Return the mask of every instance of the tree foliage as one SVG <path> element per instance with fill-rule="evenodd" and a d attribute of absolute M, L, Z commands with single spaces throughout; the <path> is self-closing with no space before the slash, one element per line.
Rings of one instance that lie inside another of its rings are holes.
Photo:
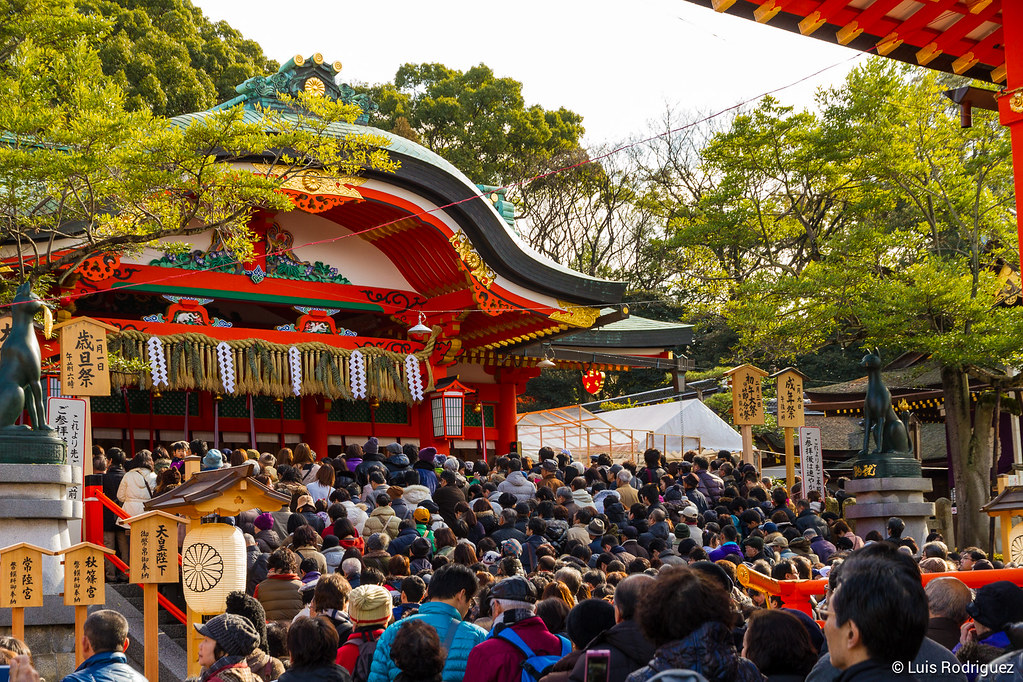
<path fill-rule="evenodd" d="M 148 108 L 156 115 L 174 116 L 208 109 L 235 96 L 234 87 L 250 77 L 276 71 L 279 64 L 266 58 L 257 42 L 247 39 L 225 22 L 212 22 L 188 0 L 77 0 L 81 15 L 101 17 L 110 27 L 98 50 L 104 73 L 125 92 L 125 108 L 132 110 Z"/>
<path fill-rule="evenodd" d="M 0 221 L 6 254 L 19 256 L 19 274 L 32 280 L 55 275 L 65 276 L 88 257 L 109 251 L 131 252 L 155 240 L 216 230 L 227 246 L 244 258 L 250 248 L 247 217 L 254 208 L 290 209 L 290 199 L 276 191 L 286 179 L 311 168 L 342 177 L 369 167 L 391 170 L 395 166 L 372 136 L 339 139 L 327 133 L 332 122 L 355 120 L 359 108 L 305 95 L 288 112 L 265 111 L 257 122 L 243 122 L 240 106 L 178 124 L 131 105 L 114 78 L 105 77 L 97 50 L 85 34 L 69 46 L 42 46 L 27 38 L 17 45 L 0 70 L 0 90 L 9 94 L 0 113 Z M 261 156 L 273 169 L 264 176 L 237 168 L 234 162 Z M 74 9 L 56 0 L 35 6 L 35 12 L 63 12 L 70 23 Z"/>

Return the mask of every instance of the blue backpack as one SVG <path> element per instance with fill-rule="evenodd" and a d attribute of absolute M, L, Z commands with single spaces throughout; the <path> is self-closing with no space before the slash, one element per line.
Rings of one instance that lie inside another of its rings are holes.
<path fill-rule="evenodd" d="M 571 651 L 571 644 L 567 638 L 557 635 L 562 645 L 561 655 L 536 655 L 520 636 L 509 627 L 505 627 L 493 636 L 503 639 L 517 648 L 525 657 L 521 665 L 522 671 L 521 682 L 536 682 L 547 673 L 557 662 Z"/>

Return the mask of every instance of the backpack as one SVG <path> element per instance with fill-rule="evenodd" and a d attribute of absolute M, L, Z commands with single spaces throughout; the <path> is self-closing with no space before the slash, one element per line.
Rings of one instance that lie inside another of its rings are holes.
<path fill-rule="evenodd" d="M 358 656 L 353 671 L 352 678 L 353 682 L 367 682 L 369 678 L 373 659 L 377 643 L 377 638 L 367 639 L 372 633 L 364 633 L 358 645 Z"/>
<path fill-rule="evenodd" d="M 521 682 L 536 682 L 550 671 L 557 662 L 571 651 L 571 645 L 568 639 L 560 635 L 556 635 L 562 643 L 561 653 L 557 655 L 537 655 L 511 627 L 505 627 L 493 636 L 503 639 L 511 644 L 523 654 L 525 658 L 521 664 L 522 672 Z"/>

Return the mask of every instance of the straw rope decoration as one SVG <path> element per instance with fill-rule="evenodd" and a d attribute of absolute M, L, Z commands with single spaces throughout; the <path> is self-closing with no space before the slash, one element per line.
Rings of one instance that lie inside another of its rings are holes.
<path fill-rule="evenodd" d="M 110 377 L 114 387 L 128 386 L 147 390 L 160 386 L 173 390 L 189 389 L 239 394 L 266 395 L 281 398 L 300 394 L 346 400 L 376 396 L 379 400 L 412 403 L 421 401 L 423 389 L 416 391 L 411 387 L 424 382 L 419 374 L 419 362 L 424 362 L 427 372 L 425 392 L 434 389 L 433 369 L 428 360 L 434 348 L 436 335 L 431 336 L 423 350 L 411 355 L 407 355 L 370 346 L 356 350 L 339 348 L 319 342 L 306 342 L 289 346 L 256 339 L 222 341 L 199 333 L 183 333 L 164 336 L 154 336 L 134 330 L 125 330 L 108 335 L 108 348 L 128 359 L 137 358 L 147 362 L 151 371 L 137 375 L 113 372 Z M 414 375 L 409 374 L 412 365 L 407 358 L 416 358 Z M 227 367 L 233 367 L 233 387 L 228 377 Z"/>

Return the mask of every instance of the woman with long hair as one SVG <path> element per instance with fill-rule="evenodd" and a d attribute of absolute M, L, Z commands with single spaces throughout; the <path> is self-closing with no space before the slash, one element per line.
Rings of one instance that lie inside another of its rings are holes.
<path fill-rule="evenodd" d="M 476 565 L 479 561 L 474 547 L 468 543 L 458 543 L 455 547 L 451 555 L 451 560 L 455 563 L 471 567 Z"/>
<path fill-rule="evenodd" d="M 453 552 L 459 542 L 451 528 L 445 527 L 437 530 L 434 535 L 436 547 L 435 556 L 442 556 L 449 557 Z"/>
<path fill-rule="evenodd" d="M 302 442 L 295 446 L 292 465 L 299 470 L 302 482 L 307 485 L 315 481 L 320 465 L 315 462 L 315 455 L 308 443 Z"/>
<path fill-rule="evenodd" d="M 314 501 L 324 500 L 328 500 L 335 489 L 334 486 L 336 472 L 333 466 L 323 466 L 319 466 L 315 476 L 315 480 L 306 485 L 307 491 Z"/>

